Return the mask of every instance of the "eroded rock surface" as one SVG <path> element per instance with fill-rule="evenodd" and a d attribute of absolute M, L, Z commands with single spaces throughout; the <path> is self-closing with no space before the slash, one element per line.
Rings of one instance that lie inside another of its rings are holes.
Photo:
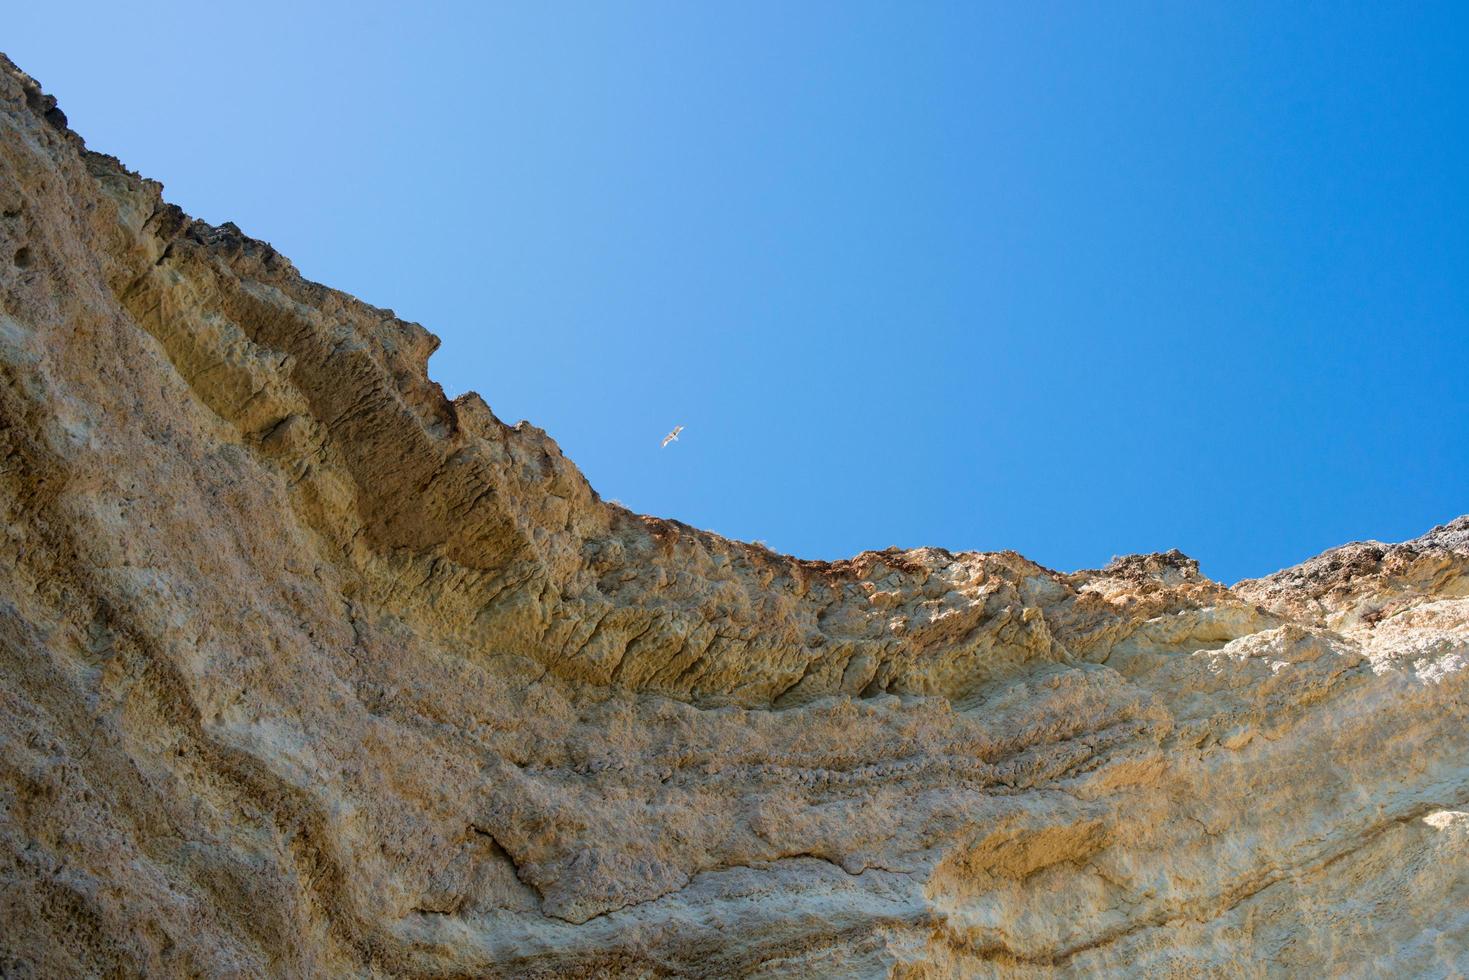
<path fill-rule="evenodd" d="M 475 394 L 448 401 L 425 373 L 436 340 L 423 328 L 300 277 L 284 256 L 233 228 L 194 221 L 163 201 L 160 186 L 87 149 L 35 83 L 5 61 L 0 81 L 0 966 L 5 976 L 138 975 L 692 976 L 1449 975 L 1469 971 L 1469 670 L 1469 517 L 1400 545 L 1353 544 L 1266 579 L 1222 587 L 1179 553 L 1126 557 L 1101 570 L 1059 574 L 1011 553 L 879 552 L 832 564 L 801 561 L 603 502 L 543 431 L 503 424 Z"/>

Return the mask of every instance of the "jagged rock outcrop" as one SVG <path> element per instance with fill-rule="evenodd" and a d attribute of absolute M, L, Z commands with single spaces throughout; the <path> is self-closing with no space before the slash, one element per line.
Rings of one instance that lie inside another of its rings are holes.
<path fill-rule="evenodd" d="M 1011 553 L 878 552 L 835 563 L 804 562 L 603 502 L 543 431 L 501 423 L 476 394 L 448 401 L 425 370 L 436 341 L 425 329 L 300 277 L 268 244 L 188 218 L 115 160 L 87 150 L 35 82 L 4 61 L 0 87 L 0 972 L 8 976 L 139 975 L 687 976 L 1452 975 L 1469 971 L 1469 517 L 1400 545 L 1351 544 L 1272 577 L 1224 588 L 1178 552 L 1119 559 L 1103 570 L 1060 574 Z"/>

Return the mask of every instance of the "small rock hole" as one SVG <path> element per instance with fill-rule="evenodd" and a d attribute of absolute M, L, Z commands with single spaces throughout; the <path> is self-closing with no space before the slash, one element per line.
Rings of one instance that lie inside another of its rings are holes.
<path fill-rule="evenodd" d="M 31 251 L 28 247 L 21 247 L 14 255 L 14 265 L 22 269 L 29 268 L 34 260 Z"/>

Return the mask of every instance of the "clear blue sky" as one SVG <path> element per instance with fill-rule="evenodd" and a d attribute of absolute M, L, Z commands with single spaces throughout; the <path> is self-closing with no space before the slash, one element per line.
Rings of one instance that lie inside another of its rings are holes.
<path fill-rule="evenodd" d="M 953 3 L 81 4 L 52 1 L 8 9 L 2 46 L 55 95 L 89 144 L 166 183 L 168 197 L 194 214 L 271 241 L 306 274 L 422 323 L 444 338 L 430 370 L 453 394 L 475 388 L 507 422 L 526 417 L 550 432 L 606 498 L 812 558 L 892 545 L 1017 550 L 1062 570 L 1097 565 L 1120 553 L 1181 547 L 1220 580 L 1265 573 L 1352 538 L 1406 538 L 1469 509 L 1469 6 L 1442 4 Z M 657 442 L 676 422 L 688 426 L 682 442 L 661 452 Z"/>

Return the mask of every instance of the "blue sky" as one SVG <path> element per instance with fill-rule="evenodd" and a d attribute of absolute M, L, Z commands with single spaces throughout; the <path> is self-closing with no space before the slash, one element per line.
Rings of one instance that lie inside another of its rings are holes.
<path fill-rule="evenodd" d="M 476 389 L 507 422 L 526 417 L 549 431 L 608 499 L 808 557 L 833 558 L 887 545 L 1016 550 L 1058 569 L 1098 566 L 1115 554 L 1180 547 L 1223 581 L 1268 572 L 1353 538 L 1401 539 L 1469 510 L 1469 8 L 1462 4 L 775 4 L 51 4 L 8 10 L 4 49 L 53 93 L 90 145 L 165 183 L 169 199 L 213 223 L 230 220 L 291 256 L 303 273 L 422 323 L 444 339 L 430 372 L 453 393 Z M 660 452 L 660 436 L 681 422 L 685 438 Z"/>

